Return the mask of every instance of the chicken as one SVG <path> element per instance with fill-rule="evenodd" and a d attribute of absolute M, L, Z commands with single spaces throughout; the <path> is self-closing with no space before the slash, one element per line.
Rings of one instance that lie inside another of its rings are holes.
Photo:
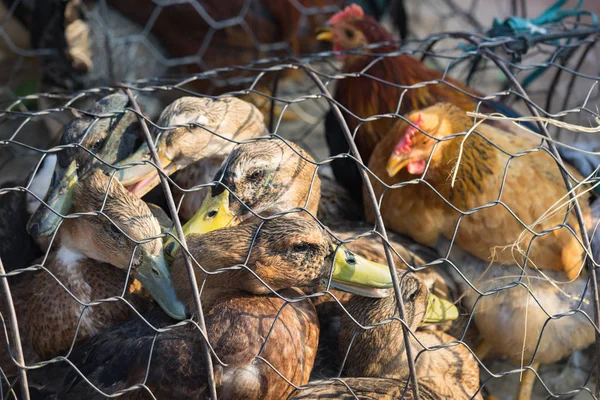
<path fill-rule="evenodd" d="M 371 178 L 376 195 L 381 200 L 381 212 L 386 226 L 397 232 L 409 235 L 418 242 L 436 247 L 456 265 L 455 278 L 460 281 L 466 305 L 472 312 L 484 340 L 476 352 L 482 358 L 490 348 L 500 352 L 517 364 L 530 363 L 536 371 L 540 364 L 553 363 L 592 343 L 594 331 L 586 317 L 578 315 L 568 320 L 548 321 L 553 316 L 578 308 L 587 283 L 583 269 L 585 252 L 580 243 L 579 228 L 557 163 L 537 142 L 521 136 L 514 136 L 487 124 L 473 125 L 473 120 L 457 107 L 445 102 L 407 115 L 410 124 L 400 120 L 376 147 L 368 166 L 378 178 Z M 580 205 L 589 230 L 592 215 L 586 200 L 589 195 L 585 187 L 574 183 Z M 529 398 L 535 378 L 533 373 L 527 372 L 520 387 L 520 398 Z M 578 182 L 583 178 L 568 165 L 566 170 Z M 365 207 L 368 220 L 375 220 L 371 208 Z M 451 252 L 446 249 L 453 240 Z M 465 251 L 476 257 L 467 257 Z"/>
<path fill-rule="evenodd" d="M 564 213 L 570 205 L 558 166 L 552 157 L 542 149 L 526 154 L 522 153 L 536 148 L 537 143 L 524 137 L 510 135 L 489 125 L 479 124 L 471 134 L 447 137 L 469 131 L 473 126 L 473 120 L 457 107 L 446 102 L 409 114 L 410 125 L 403 121 L 398 122 L 375 149 L 369 167 L 384 183 L 372 178 L 376 194 L 381 197 L 386 186 L 423 177 L 427 185 L 420 183 L 391 190 L 382 197 L 381 210 L 386 225 L 397 232 L 409 235 L 419 242 L 434 246 L 440 235 L 450 239 L 456 234 L 455 243 L 465 250 L 482 259 L 507 264 L 523 263 L 523 256 L 528 254 L 527 267 L 564 271 L 570 280 L 576 279 L 583 267 L 584 250 L 579 242 L 580 236 L 573 233 L 565 224 L 578 231 L 574 212 Z M 590 211 L 585 199 L 587 194 L 581 192 L 580 204 L 585 215 L 590 217 Z M 366 206 L 367 219 L 374 220 L 372 210 Z M 569 171 L 577 180 L 582 178 L 570 167 Z M 485 206 L 474 213 L 470 210 Z"/>
<path fill-rule="evenodd" d="M 334 97 L 346 111 L 345 117 L 364 164 L 368 162 L 375 147 L 397 120 L 390 117 L 383 117 L 364 123 L 364 118 L 393 113 L 401 115 L 442 102 L 449 102 L 466 111 L 474 111 L 484 95 L 439 71 L 427 67 L 424 63 L 408 54 L 389 56 L 384 54 L 399 50 L 392 35 L 373 18 L 365 14 L 360 6 L 354 4 L 332 16 L 316 38 L 332 42 L 334 51 L 352 50 L 376 43 L 383 43 L 375 48 L 362 49 L 358 52 L 337 55 L 343 62 L 342 72 L 349 75 L 337 81 Z M 360 200 L 361 192 L 360 177 L 354 160 L 345 158 L 334 161 L 332 165 L 336 178 Z M 336 118 L 330 110 L 325 122 L 326 139 L 332 156 L 348 152 L 348 145 Z M 479 111 L 486 113 L 497 112 L 513 117 L 519 116 L 514 110 L 495 101 L 487 100 L 482 102 Z M 522 130 L 505 122 L 497 122 L 499 127 L 520 135 Z M 533 125 L 526 123 L 528 127 L 535 129 Z"/>

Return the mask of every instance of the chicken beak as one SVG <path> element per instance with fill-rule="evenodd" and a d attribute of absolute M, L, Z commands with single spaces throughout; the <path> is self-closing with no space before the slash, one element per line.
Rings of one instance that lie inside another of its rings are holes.
<path fill-rule="evenodd" d="M 458 310 L 456 306 L 444 299 L 438 297 L 430 293 L 428 299 L 425 315 L 421 324 L 438 324 L 447 321 L 451 321 L 458 318 Z"/>
<path fill-rule="evenodd" d="M 27 230 L 31 236 L 35 238 L 46 237 L 52 235 L 59 225 L 62 218 L 55 213 L 66 215 L 69 211 L 72 205 L 72 198 L 73 190 L 78 181 L 76 161 L 72 161 L 66 168 L 61 167 L 58 162 L 53 174 L 50 186 L 44 200 L 47 205 L 41 204 L 29 220 L 27 226 Z"/>
<path fill-rule="evenodd" d="M 395 153 L 392 153 L 388 160 L 386 168 L 387 174 L 388 172 L 389 177 L 393 177 L 411 162 L 411 160 L 409 157 L 405 157 Z"/>
<path fill-rule="evenodd" d="M 169 316 L 177 320 L 184 320 L 187 316 L 186 309 L 184 305 L 178 298 L 172 285 L 166 259 L 162 251 L 159 255 L 155 256 L 144 254 L 142 263 L 137 270 L 136 277 L 152 297 Z"/>
<path fill-rule="evenodd" d="M 134 154 L 118 163 L 118 166 L 125 167 L 116 173 L 116 176 L 123 185 L 131 192 L 139 197 L 143 196 L 159 184 L 160 180 L 158 172 L 154 165 L 144 161 L 150 160 L 149 150 L 145 143 Z M 173 174 L 177 169 L 176 164 L 167 156 L 163 150 L 157 149 L 158 156 L 161 168 L 167 176 Z M 129 166 L 126 164 L 138 164 Z"/>
<path fill-rule="evenodd" d="M 220 195 L 213 196 L 211 190 L 206 196 L 200 208 L 188 222 L 183 227 L 183 233 L 185 237 L 191 234 L 201 234 L 236 224 L 236 220 L 235 215 L 229 210 L 229 192 L 224 189 Z M 171 237 L 165 242 L 165 253 L 170 257 L 174 256 L 179 247 L 179 243 Z"/>
<path fill-rule="evenodd" d="M 326 41 L 333 42 L 334 38 L 333 32 L 332 32 L 330 28 L 326 26 L 322 26 L 317 28 L 317 34 L 316 39 L 320 41 Z"/>
<path fill-rule="evenodd" d="M 388 266 L 370 261 L 349 251 L 345 247 L 341 246 L 336 253 L 334 261 L 334 270 L 332 276 L 331 286 L 337 289 L 365 297 L 382 298 L 389 296 L 390 293 L 388 289 L 392 287 L 392 282 L 390 272 Z"/>

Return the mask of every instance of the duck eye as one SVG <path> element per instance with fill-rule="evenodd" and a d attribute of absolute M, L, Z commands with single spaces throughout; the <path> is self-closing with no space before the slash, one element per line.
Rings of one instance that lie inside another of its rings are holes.
<path fill-rule="evenodd" d="M 96 151 L 99 149 L 102 143 L 102 142 L 100 139 L 93 143 L 93 144 L 91 148 L 91 150 Z"/>
<path fill-rule="evenodd" d="M 293 250 L 296 252 L 307 252 L 310 248 L 310 246 L 306 243 L 298 243 L 300 244 L 296 244 L 293 246 Z"/>
<path fill-rule="evenodd" d="M 354 30 L 349 29 L 345 29 L 345 34 L 348 39 L 353 39 L 355 35 L 355 34 Z"/>
<path fill-rule="evenodd" d="M 248 178 L 253 181 L 257 181 L 261 179 L 262 179 L 263 175 L 264 175 L 264 171 L 260 169 L 255 170 L 249 174 Z"/>
<path fill-rule="evenodd" d="M 115 224 L 111 223 L 110 222 L 110 226 L 111 232 L 115 235 L 120 235 L 122 233 L 121 231 Z"/>
<path fill-rule="evenodd" d="M 412 302 L 413 301 L 416 299 L 418 291 L 416 290 L 415 290 L 409 295 L 408 300 Z"/>

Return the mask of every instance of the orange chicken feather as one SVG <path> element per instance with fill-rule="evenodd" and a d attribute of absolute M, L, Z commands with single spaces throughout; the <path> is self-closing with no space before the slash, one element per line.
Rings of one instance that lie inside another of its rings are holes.
<path fill-rule="evenodd" d="M 426 245 L 435 245 L 440 235 L 452 239 L 458 224 L 455 241 L 461 248 L 482 259 L 507 264 L 523 263 L 525 253 L 529 258 L 527 266 L 542 269 L 564 271 L 571 281 L 582 271 L 584 251 L 580 243 L 579 229 L 558 167 L 553 158 L 537 142 L 521 136 L 508 135 L 503 131 L 485 124 L 479 124 L 472 133 L 464 135 L 473 127 L 473 120 L 457 107 L 446 103 L 441 103 L 407 116 L 414 127 L 400 120 L 374 150 L 369 167 L 383 182 L 371 177 L 377 196 L 382 197 L 381 210 L 385 225 Z M 579 200 L 585 218 L 591 217 L 586 194 L 581 191 Z M 427 183 L 409 184 L 386 191 L 386 186 L 421 178 Z M 367 218 L 373 221 L 374 217 L 371 207 L 365 207 Z M 582 179 L 579 174 L 569 167 L 569 172 L 578 180 Z M 489 205 L 474 212 L 469 211 L 485 205 Z M 535 237 L 529 229 L 541 235 Z M 564 225 L 569 225 L 577 235 Z"/>

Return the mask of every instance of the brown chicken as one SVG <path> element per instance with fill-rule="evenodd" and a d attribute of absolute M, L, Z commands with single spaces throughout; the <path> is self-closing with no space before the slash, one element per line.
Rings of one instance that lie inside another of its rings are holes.
<path fill-rule="evenodd" d="M 379 117 L 367 122 L 361 120 L 380 115 L 396 113 L 401 115 L 442 102 L 449 102 L 466 111 L 474 111 L 483 95 L 439 71 L 427 67 L 424 63 L 410 55 L 385 56 L 387 53 L 396 52 L 399 46 L 390 32 L 373 18 L 365 14 L 360 6 L 353 4 L 331 17 L 318 35 L 318 39 L 332 42 L 334 51 L 361 49 L 353 53 L 339 54 L 338 59 L 343 60 L 342 73 L 347 74 L 343 79 L 337 80 L 334 98 L 341 106 L 350 130 L 353 134 L 363 162 L 367 163 L 375 147 L 397 120 L 391 117 Z M 331 164 L 337 178 L 353 195 L 361 203 L 361 179 L 353 159 L 340 159 Z M 336 117 L 330 111 L 326 118 L 326 139 L 332 156 L 349 151 L 347 143 Z M 480 111 L 486 113 L 499 111 L 508 116 L 519 116 L 514 110 L 497 102 L 488 100 L 481 103 Z M 496 122 L 499 127 L 519 133 L 520 129 L 511 124 Z M 378 47 L 362 48 L 366 45 L 381 43 Z"/>
<path fill-rule="evenodd" d="M 578 239 L 565 224 L 578 233 L 574 212 L 564 213 L 571 207 L 557 164 L 549 154 L 542 150 L 522 154 L 540 144 L 523 137 L 510 135 L 489 125 L 481 124 L 469 135 L 448 136 L 469 131 L 473 126 L 473 120 L 457 107 L 445 102 L 408 115 L 411 126 L 402 120 L 398 122 L 375 149 L 369 167 L 383 182 L 371 179 L 377 195 L 382 196 L 381 211 L 386 225 L 400 233 L 407 234 L 423 244 L 435 245 L 440 235 L 452 239 L 458 223 L 455 243 L 463 249 L 482 259 L 507 264 L 523 263 L 525 253 L 529 258 L 526 266 L 542 269 L 564 271 L 570 280 L 574 280 L 582 271 L 584 251 Z M 383 194 L 387 185 L 393 185 L 422 177 L 427 183 L 411 184 L 393 189 Z M 580 204 L 586 218 L 590 215 L 585 193 L 581 193 Z M 365 206 L 368 220 L 374 219 L 371 209 Z M 578 179 L 582 179 L 574 170 L 568 169 Z M 487 206 L 474 212 L 469 211 L 481 206 Z"/>

